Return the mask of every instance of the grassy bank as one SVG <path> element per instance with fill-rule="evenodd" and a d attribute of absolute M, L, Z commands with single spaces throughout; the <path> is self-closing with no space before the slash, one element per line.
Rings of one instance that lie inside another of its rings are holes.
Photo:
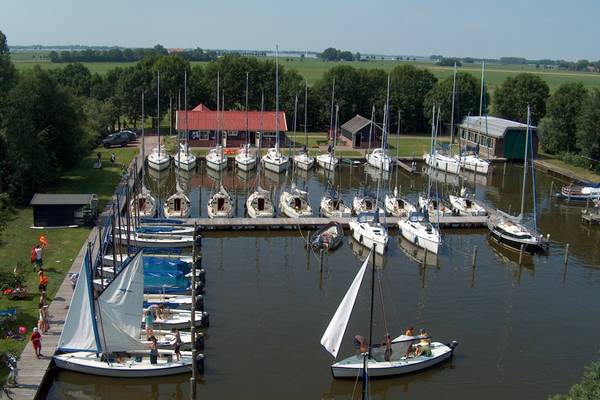
<path fill-rule="evenodd" d="M 17 323 L 0 326 L 0 352 L 9 351 L 19 355 L 28 340 L 19 341 L 4 338 L 7 331 L 22 325 L 30 332 L 37 322 L 37 307 L 39 300 L 37 278 L 30 265 L 30 248 L 39 241 L 39 235 L 44 235 L 50 244 L 43 251 L 44 265 L 49 278 L 48 294 L 51 301 L 73 261 L 89 234 L 89 228 L 75 228 L 34 230 L 29 227 L 33 224 L 33 212 L 31 207 L 17 208 L 12 219 L 8 222 L 6 230 L 0 235 L 0 271 L 12 272 L 17 265 L 21 265 L 20 271 L 23 275 L 29 296 L 22 300 L 10 300 L 4 296 L 0 296 L 0 309 L 17 308 Z M 65 173 L 47 192 L 52 193 L 96 193 L 100 199 L 101 209 L 111 197 L 117 184 L 121 178 L 121 163 L 127 166 L 138 151 L 135 147 L 124 148 L 106 149 L 101 148 L 93 151 L 76 166 Z M 92 167 L 99 151 L 102 155 L 102 159 L 106 161 L 102 169 L 96 169 Z M 111 166 L 108 160 L 114 151 L 118 162 Z M 6 370 L 0 370 L 0 381 L 3 377 Z M 53 349 L 46 349 L 44 353 L 49 354 Z"/>
<path fill-rule="evenodd" d="M 589 169 L 576 166 L 570 164 L 557 158 L 556 156 L 540 152 L 538 159 L 543 162 L 551 165 L 560 169 L 567 171 L 571 173 L 580 179 L 585 181 L 596 182 L 600 182 L 600 175 Z"/>

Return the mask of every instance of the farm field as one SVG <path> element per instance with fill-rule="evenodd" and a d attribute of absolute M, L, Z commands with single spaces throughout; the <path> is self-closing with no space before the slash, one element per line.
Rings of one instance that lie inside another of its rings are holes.
<path fill-rule="evenodd" d="M 452 67 L 445 67 L 422 61 L 385 61 L 381 60 L 344 62 L 328 62 L 314 59 L 287 58 L 283 57 L 279 60 L 284 67 L 296 70 L 312 84 L 318 80 L 327 70 L 337 65 L 348 65 L 357 68 L 378 68 L 388 71 L 399 65 L 411 64 L 421 68 L 428 68 L 439 80 L 452 75 Z M 510 65 L 488 64 L 486 68 L 486 79 L 490 93 L 508 77 L 523 72 L 538 74 L 546 81 L 552 92 L 562 84 L 569 82 L 581 82 L 588 88 L 600 88 L 600 74 L 585 72 L 554 70 L 539 70 L 530 65 Z M 22 70 L 38 65 L 45 69 L 55 69 L 64 66 L 64 64 L 50 62 L 47 58 L 47 52 L 18 52 L 10 54 L 17 69 Z M 99 62 L 97 63 L 83 63 L 94 73 L 104 74 L 111 69 L 118 67 L 126 67 L 136 64 L 132 62 Z M 458 70 L 468 72 L 479 78 L 481 68 L 480 64 L 464 64 Z M 192 62 L 192 65 L 202 65 L 206 62 Z"/>

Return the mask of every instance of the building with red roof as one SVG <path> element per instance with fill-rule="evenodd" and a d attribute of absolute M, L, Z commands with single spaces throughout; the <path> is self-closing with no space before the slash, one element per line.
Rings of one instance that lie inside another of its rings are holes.
<path fill-rule="evenodd" d="M 236 147 L 246 143 L 246 133 L 252 145 L 258 146 L 258 137 L 257 132 L 263 132 L 263 147 L 273 146 L 275 142 L 275 133 L 278 127 L 280 138 L 280 145 L 285 143 L 287 127 L 285 112 L 279 111 L 279 124 L 277 128 L 276 111 L 266 111 L 262 113 L 258 111 L 214 111 L 201 103 L 187 113 L 187 122 L 185 111 L 178 111 L 176 115 L 176 129 L 184 131 L 188 130 L 190 137 L 190 145 L 198 147 L 213 147 L 216 143 L 218 130 L 222 132 L 223 146 Z"/>

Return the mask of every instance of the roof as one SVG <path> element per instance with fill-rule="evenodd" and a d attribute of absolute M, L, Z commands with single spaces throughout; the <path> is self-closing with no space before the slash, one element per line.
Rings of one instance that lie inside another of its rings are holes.
<path fill-rule="evenodd" d="M 501 118 L 492 116 L 469 116 L 464 118 L 459 127 L 473 131 L 477 131 L 491 136 L 499 138 L 503 137 L 508 129 L 519 130 L 526 130 L 527 125 L 522 123 Z M 535 126 L 531 125 L 532 130 L 536 128 Z"/>
<path fill-rule="evenodd" d="M 341 124 L 341 129 L 351 133 L 355 133 L 371 123 L 371 120 L 361 116 L 357 114 L 357 115 L 342 125 Z M 381 130 L 381 128 L 376 122 L 374 125 Z"/>
<path fill-rule="evenodd" d="M 31 200 L 30 205 L 85 205 L 90 204 L 91 200 L 97 197 L 93 194 L 54 194 L 36 193 Z"/>
<path fill-rule="evenodd" d="M 275 132 L 276 128 L 276 113 L 272 111 L 266 111 L 262 113 L 258 111 L 221 111 L 219 112 L 211 110 L 203 104 L 200 104 L 193 109 L 187 112 L 189 130 L 211 131 L 215 131 L 219 129 L 227 131 L 256 131 Z M 186 129 L 185 111 L 177 111 L 176 122 L 177 129 Z M 285 112 L 279 110 L 279 132 L 285 132 L 288 130 L 286 121 Z M 248 119 L 248 123 L 246 126 L 246 114 Z"/>

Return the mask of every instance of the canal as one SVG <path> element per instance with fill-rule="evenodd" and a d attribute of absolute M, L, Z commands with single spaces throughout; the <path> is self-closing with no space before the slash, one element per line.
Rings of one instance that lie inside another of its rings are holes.
<path fill-rule="evenodd" d="M 376 295 L 374 342 L 384 339 L 383 307 L 391 337 L 404 333 L 405 327 L 426 328 L 435 340 L 460 342 L 452 361 L 414 375 L 375 380 L 371 383 L 372 399 L 542 399 L 553 393 L 564 392 L 580 378 L 584 366 L 599 357 L 600 316 L 595 308 L 600 302 L 600 229 L 580 224 L 580 207 L 552 200 L 551 193 L 563 184 L 554 178 L 536 174 L 538 226 L 542 233 L 549 234 L 552 242 L 548 254 L 525 258 L 519 267 L 518 256 L 489 242 L 487 229 L 444 229 L 443 245 L 437 258 L 429 256 L 423 266 L 423 254 L 401 239 L 396 230 L 391 230 L 389 252 L 379 260 L 383 301 Z M 330 372 L 331 356 L 320 347 L 320 338 L 368 251 L 348 237 L 339 250 L 325 255 L 322 269 L 316 254 L 306 251 L 299 230 L 271 232 L 207 232 L 203 241 L 203 265 L 207 272 L 206 306 L 212 317 L 206 343 L 206 370 L 198 389 L 198 399 L 347 399 L 360 397 L 360 383 L 333 379 Z M 189 399 L 189 376 L 135 380 L 119 380 L 65 372 L 55 372 L 47 399 Z M 465 176 L 464 183 L 482 202 L 516 214 L 520 208 L 522 169 L 521 165 L 494 166 L 488 177 Z M 352 338 L 356 333 L 368 336 L 369 280 L 365 278 L 338 358 L 354 354 Z M 218 184 L 219 176 L 202 172 L 179 177 L 180 185 L 190 191 L 194 217 L 206 215 L 206 202 L 211 189 Z M 361 167 L 343 166 L 334 183 L 348 204 L 359 186 L 367 184 L 375 193 L 380 176 Z M 237 216 L 243 216 L 246 192 L 257 182 L 253 174 L 245 176 L 231 169 L 220 178 L 232 195 L 237 196 Z M 383 179 L 413 199 L 427 187 L 428 177 L 392 173 Z M 298 176 L 298 186 L 307 185 L 315 212 L 328 177 L 320 170 Z M 147 175 L 147 186 L 164 198 L 176 190 L 174 172 L 158 176 Z M 460 189 L 457 177 L 439 175 L 433 182 L 441 196 Z M 262 186 L 277 191 L 289 182 L 289 177 L 268 174 L 261 179 Z M 533 210 L 530 180 L 525 212 L 531 218 Z M 570 244 L 568 265 L 564 265 L 564 244 Z M 471 268 L 473 247 L 477 247 L 476 268 Z"/>

